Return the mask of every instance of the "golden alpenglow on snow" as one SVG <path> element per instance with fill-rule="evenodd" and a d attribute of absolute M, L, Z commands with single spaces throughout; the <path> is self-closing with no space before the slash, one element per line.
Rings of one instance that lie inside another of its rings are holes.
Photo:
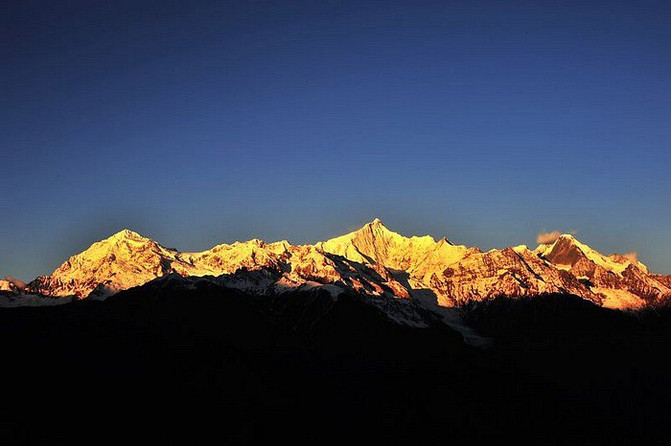
<path fill-rule="evenodd" d="M 293 245 L 286 241 L 267 243 L 258 239 L 218 245 L 204 252 L 181 252 L 167 248 L 130 230 L 123 230 L 71 257 L 50 275 L 38 277 L 23 290 L 7 281 L 0 282 L 3 291 L 14 295 L 29 294 L 41 296 L 103 299 L 116 293 L 171 274 L 215 281 L 226 286 L 263 295 L 274 295 L 293 290 L 322 290 L 336 297 L 346 289 L 375 298 L 429 299 L 441 306 L 450 307 L 501 296 L 512 298 L 557 293 L 575 295 L 601 306 L 631 310 L 671 299 L 668 277 L 653 274 L 632 255 L 603 255 L 567 234 L 549 236 L 533 251 L 521 246 L 483 252 L 477 248 L 455 245 L 444 237 L 437 241 L 429 235 L 406 237 L 390 230 L 377 218 L 354 232 L 311 245 Z"/>

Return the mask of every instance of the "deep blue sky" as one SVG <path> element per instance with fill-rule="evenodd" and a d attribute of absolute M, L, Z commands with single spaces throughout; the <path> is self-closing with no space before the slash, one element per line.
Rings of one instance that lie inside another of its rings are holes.
<path fill-rule="evenodd" d="M 525 243 L 534 247 L 536 234 L 543 230 L 577 231 L 578 238 L 605 253 L 637 250 L 641 259 L 658 272 L 671 273 L 671 2 L 508 1 L 441 2 L 288 2 L 102 1 L 36 2 L 21 0 L 2 8 L 1 116 L 0 147 L 2 151 L 0 241 L 0 274 L 28 280 L 49 272 L 69 256 L 126 226 L 181 250 L 201 250 L 218 243 L 257 237 L 269 240 L 286 238 L 295 243 L 313 242 L 343 233 L 378 216 L 391 228 L 405 234 L 428 234 L 487 249 Z"/>

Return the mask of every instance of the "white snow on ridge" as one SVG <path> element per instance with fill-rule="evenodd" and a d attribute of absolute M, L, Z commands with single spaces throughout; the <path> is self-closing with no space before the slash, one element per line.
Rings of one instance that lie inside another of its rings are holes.
<path fill-rule="evenodd" d="M 257 239 L 229 244 L 221 244 L 202 252 L 180 252 L 163 246 L 130 230 L 123 230 L 71 257 L 48 276 L 39 277 L 30 284 L 30 292 L 55 297 L 76 296 L 102 300 L 115 293 L 172 274 L 184 277 L 212 277 L 225 286 L 259 294 L 321 287 L 335 297 L 346 288 L 374 297 L 416 299 L 417 294 L 427 289 L 433 294 L 441 307 L 459 305 L 472 300 L 481 300 L 496 296 L 529 296 L 552 292 L 568 292 L 600 304 L 591 289 L 570 275 L 585 275 L 583 270 L 559 263 L 566 257 L 555 255 L 554 263 L 545 258 L 561 240 L 568 241 L 584 255 L 579 255 L 581 268 L 589 270 L 583 259 L 620 276 L 619 281 L 605 286 L 625 287 L 625 282 L 632 282 L 628 289 L 635 291 L 658 286 L 655 278 L 648 278 L 647 268 L 632 255 L 617 255 L 605 256 L 567 234 L 562 235 L 551 244 L 542 244 L 533 251 L 522 245 L 484 253 L 478 249 L 453 244 L 443 237 L 437 241 L 431 236 L 407 237 L 387 229 L 378 218 L 356 231 L 312 245 L 292 245 L 286 241 L 267 243 Z M 630 305 L 636 300 L 621 293 L 615 298 L 605 299 L 608 305 Z M 6 281 L 0 281 L 0 289 L 10 296 L 21 293 Z M 21 298 L 12 297 L 3 299 L 9 305 L 20 305 Z M 631 264 L 637 269 L 623 281 L 622 274 Z M 671 290 L 660 284 L 660 295 L 671 294 Z M 35 305 L 36 301 L 26 298 L 27 304 Z M 642 294 L 649 300 L 656 298 Z"/>
<path fill-rule="evenodd" d="M 72 297 L 51 298 L 30 294 L 17 294 L 12 296 L 4 295 L 0 295 L 0 307 L 8 308 L 15 307 L 32 307 L 53 306 L 66 304 L 72 302 Z"/>

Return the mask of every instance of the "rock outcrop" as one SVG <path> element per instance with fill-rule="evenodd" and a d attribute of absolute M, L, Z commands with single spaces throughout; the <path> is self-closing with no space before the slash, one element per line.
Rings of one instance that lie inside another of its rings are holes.
<path fill-rule="evenodd" d="M 671 293 L 668 276 L 652 275 L 645 266 L 631 255 L 603 255 L 565 234 L 531 251 L 525 245 L 483 252 L 477 248 L 456 245 L 445 238 L 437 240 L 430 236 L 406 237 L 387 229 L 378 218 L 357 231 L 312 245 L 293 245 L 286 241 L 267 243 L 258 239 L 219 245 L 202 252 L 181 252 L 163 247 L 155 241 L 128 230 L 121 231 L 69 259 L 48 276 L 39 277 L 29 284 L 27 291 L 51 297 L 102 298 L 170 274 L 186 277 L 210 277 L 233 287 L 260 294 L 280 293 L 300 288 L 322 287 L 335 296 L 346 288 L 366 295 L 399 298 L 430 299 L 442 306 L 455 306 L 499 296 L 522 297 L 553 293 L 572 294 L 606 307 L 629 309 L 668 300 Z M 11 289 L 11 284 L 0 283 L 0 287 Z"/>

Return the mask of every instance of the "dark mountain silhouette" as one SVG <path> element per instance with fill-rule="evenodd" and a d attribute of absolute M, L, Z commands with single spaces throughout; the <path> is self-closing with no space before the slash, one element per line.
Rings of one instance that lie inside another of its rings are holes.
<path fill-rule="evenodd" d="M 646 313 L 627 313 L 605 309 L 576 296 L 550 295 L 524 299 L 494 299 L 470 304 L 463 309 L 465 322 L 493 341 L 488 349 L 473 348 L 431 312 L 419 314 L 425 324 L 420 328 L 390 320 L 389 311 L 372 304 L 369 296 L 347 291 L 336 298 L 322 289 L 298 290 L 273 296 L 252 295 L 206 280 L 191 280 L 172 275 L 117 294 L 103 302 L 86 300 L 50 307 L 1 309 L 0 327 L 4 342 L 2 431 L 4 444 L 60 444 L 114 442 L 261 444 L 274 443 L 310 444 L 355 441 L 395 444 L 503 444 L 662 444 L 666 438 L 671 394 L 667 360 L 671 337 L 671 313 L 663 307 Z"/>

